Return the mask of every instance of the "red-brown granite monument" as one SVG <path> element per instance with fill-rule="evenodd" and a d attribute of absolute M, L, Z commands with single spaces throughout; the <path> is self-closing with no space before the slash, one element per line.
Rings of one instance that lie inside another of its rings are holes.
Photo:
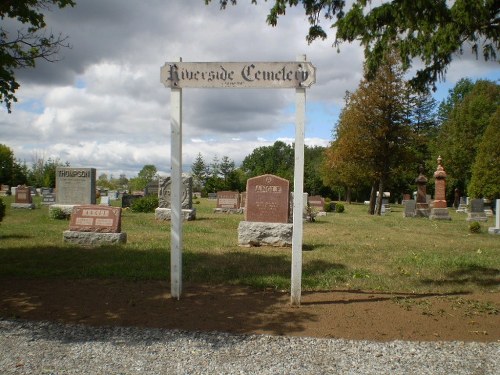
<path fill-rule="evenodd" d="M 437 160 L 438 165 L 436 171 L 434 172 L 435 184 L 435 197 L 432 210 L 431 208 L 430 219 L 439 220 L 451 220 L 451 218 L 448 211 L 446 197 L 446 183 L 445 181 L 447 176 L 442 165 L 442 159 L 440 155 Z"/>

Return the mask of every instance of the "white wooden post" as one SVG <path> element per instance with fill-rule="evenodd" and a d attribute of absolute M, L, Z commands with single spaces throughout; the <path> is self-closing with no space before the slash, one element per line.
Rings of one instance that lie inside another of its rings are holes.
<path fill-rule="evenodd" d="M 302 256 L 303 228 L 303 209 L 304 205 L 303 198 L 304 166 L 304 145 L 305 119 L 306 87 L 296 88 L 296 113 L 295 136 L 294 182 L 293 225 L 292 248 L 291 285 L 291 305 L 300 305 L 301 297 Z M 297 60 L 306 62 L 306 55 L 300 55 Z"/>
<path fill-rule="evenodd" d="M 182 88 L 171 88 L 171 250 L 170 260 L 171 268 L 171 297 L 180 299 L 182 291 L 182 222 L 181 197 L 182 175 Z M 178 62 L 182 62 L 181 57 Z"/>

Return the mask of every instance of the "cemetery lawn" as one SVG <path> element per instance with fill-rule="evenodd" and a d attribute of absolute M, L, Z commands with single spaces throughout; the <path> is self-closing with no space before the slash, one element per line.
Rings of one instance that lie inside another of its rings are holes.
<path fill-rule="evenodd" d="M 3 200 L 7 207 L 6 215 L 0 225 L 0 318 L 42 319 L 98 325 L 129 325 L 197 330 L 220 330 L 228 332 L 375 339 L 500 341 L 500 236 L 487 234 L 488 227 L 494 226 L 494 217 L 481 224 L 481 233 L 471 235 L 465 215 L 450 210 L 451 221 L 433 221 L 421 218 L 403 218 L 401 206 L 394 206 L 389 214 L 379 217 L 368 215 L 366 205 L 348 204 L 344 213 L 317 217 L 314 223 L 304 222 L 302 304 L 298 308 L 289 306 L 291 248 L 242 248 L 237 246 L 237 226 L 243 215 L 214 214 L 215 200 L 200 199 L 196 205 L 197 219 L 183 225 L 183 297 L 178 301 L 170 298 L 170 223 L 155 221 L 154 214 L 135 213 L 124 209 L 121 229 L 129 236 L 125 246 L 86 249 L 62 243 L 62 232 L 68 229 L 69 221 L 49 219 L 48 208 L 40 205 L 39 198 L 35 198 L 36 210 L 10 209 L 11 196 Z"/>

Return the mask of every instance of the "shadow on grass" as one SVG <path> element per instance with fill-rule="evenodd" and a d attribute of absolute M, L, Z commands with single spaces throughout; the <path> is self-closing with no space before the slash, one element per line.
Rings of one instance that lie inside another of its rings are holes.
<path fill-rule="evenodd" d="M 377 302 L 392 300 L 396 301 L 410 299 L 410 300 L 425 299 L 431 297 L 446 297 L 471 294 L 468 292 L 432 293 L 413 293 L 391 292 L 364 291 L 358 290 L 334 290 L 333 294 L 337 293 L 342 294 L 352 294 L 354 298 L 346 298 L 339 300 L 312 302 L 304 302 L 303 305 L 328 305 L 333 304 L 344 305 L 356 303 Z M 305 292 L 302 294 L 307 295 L 312 293 L 316 294 L 327 293 L 333 293 L 328 291 L 326 292 Z M 360 298 L 359 295 L 367 295 L 367 298 Z"/>
<path fill-rule="evenodd" d="M 304 332 L 306 323 L 316 320 L 314 313 L 289 307 L 289 294 L 280 290 L 289 288 L 290 279 L 290 258 L 288 253 L 277 254 L 243 251 L 221 254 L 187 252 L 183 254 L 183 294 L 180 300 L 171 298 L 169 280 L 170 253 L 166 249 L 136 250 L 123 247 L 80 248 L 64 247 L 55 247 L 0 249 L 0 316 L 6 318 L 19 318 L 31 320 L 44 320 L 95 325 L 152 327 L 198 331 L 222 331 L 236 333 L 252 333 L 257 332 L 280 335 Z M 346 266 L 320 261 L 304 264 L 304 274 L 319 273 L 332 269 L 343 270 Z M 259 289 L 239 285 L 247 281 L 264 286 Z"/>
<path fill-rule="evenodd" d="M 470 266 L 463 267 L 455 271 L 448 272 L 445 279 L 426 279 L 422 280 L 422 284 L 433 285 L 454 285 L 473 284 L 484 287 L 495 286 L 500 286 L 500 270 L 495 268 L 490 268 L 477 265 L 468 265 Z"/>
<path fill-rule="evenodd" d="M 0 238 L 0 242 L 1 240 L 12 239 L 25 239 L 34 238 L 34 236 L 27 235 L 23 234 L 12 234 L 10 235 L 1 235 Z"/>

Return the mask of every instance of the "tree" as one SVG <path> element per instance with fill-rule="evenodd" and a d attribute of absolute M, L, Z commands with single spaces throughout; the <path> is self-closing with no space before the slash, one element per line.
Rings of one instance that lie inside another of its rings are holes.
<path fill-rule="evenodd" d="M 412 140 L 411 130 L 407 118 L 408 110 L 407 106 L 408 90 L 406 83 L 403 79 L 403 72 L 397 55 L 393 53 L 385 56 L 382 64 L 373 80 L 363 79 L 355 92 L 347 96 L 346 108 L 342 111 L 337 130 L 337 138 L 333 143 L 331 149 L 326 155 L 326 162 L 331 168 L 340 169 L 334 172 L 339 181 L 345 183 L 348 188 L 364 182 L 369 182 L 372 186 L 370 201 L 370 213 L 374 214 L 376 190 L 379 192 L 377 204 L 378 210 L 377 214 L 381 214 L 381 203 L 384 190 L 393 180 L 393 176 L 397 176 L 410 165 L 409 161 L 413 159 Z"/>
<path fill-rule="evenodd" d="M 198 154 L 192 166 L 191 171 L 193 177 L 194 183 L 194 187 L 197 191 L 201 191 L 205 183 L 207 170 L 205 162 L 201 153 L 198 153 Z"/>
<path fill-rule="evenodd" d="M 0 2 L 0 19 L 10 18 L 21 24 L 19 29 L 14 33 L 0 26 L 0 99 L 6 107 L 9 113 L 11 112 L 11 103 L 18 101 L 14 93 L 20 86 L 15 77 L 14 71 L 23 68 L 34 68 L 37 60 L 41 59 L 51 62 L 57 61 L 57 56 L 61 47 L 70 47 L 66 42 L 67 37 L 50 33 L 45 30 L 46 26 L 43 10 L 48 9 L 53 5 L 62 8 L 75 5 L 74 0 L 8 0 Z"/>
<path fill-rule="evenodd" d="M 319 38 L 326 39 L 327 33 L 320 24 L 323 19 L 330 20 L 337 19 L 331 26 L 336 27 L 335 47 L 345 42 L 359 41 L 364 48 L 368 79 L 372 79 L 382 63 L 383 56 L 395 47 L 399 54 L 403 70 L 411 69 L 414 58 L 423 61 L 424 67 L 416 71 L 416 75 L 411 81 L 412 85 L 421 90 L 431 85 L 435 86 L 436 81 L 443 78 L 447 67 L 450 63 L 454 54 L 462 52 L 463 46 L 467 43 L 471 45 L 471 51 L 477 55 L 482 54 L 485 60 L 496 60 L 496 51 L 500 48 L 498 7 L 498 0 L 457 0 L 453 1 L 441 0 L 396 0 L 377 3 L 367 0 L 353 0 L 351 7 L 346 10 L 346 0 L 275 0 L 266 20 L 271 26 L 277 26 L 279 16 L 285 15 L 287 8 L 302 4 L 310 25 L 309 32 L 306 38 L 309 43 Z M 230 3 L 234 5 L 237 0 L 219 0 L 223 9 Z M 212 0 L 205 0 L 206 4 Z"/>
<path fill-rule="evenodd" d="M 271 146 L 264 146 L 254 149 L 252 153 L 244 158 L 241 168 L 248 178 L 264 174 L 273 174 L 291 181 L 293 180 L 294 160 L 294 151 L 292 146 L 288 145 L 281 141 L 277 141 Z"/>
<path fill-rule="evenodd" d="M 12 150 L 6 145 L 0 144 L 0 184 L 6 184 L 10 186 L 15 186 L 27 183 L 28 179 L 28 170 L 26 164 L 21 162 L 14 159 L 14 154 Z"/>
<path fill-rule="evenodd" d="M 437 159 L 438 155 L 442 156 L 447 174 L 447 196 L 451 198 L 456 187 L 462 192 L 466 192 L 472 176 L 472 167 L 477 157 L 484 133 L 498 107 L 500 100 L 500 86 L 493 82 L 485 80 L 478 80 L 471 91 L 450 112 L 449 119 L 442 124 L 439 134 L 433 147 L 433 160 Z"/>
<path fill-rule="evenodd" d="M 468 192 L 471 197 L 480 198 L 496 199 L 500 198 L 500 143 L 498 138 L 500 134 L 500 108 L 498 108 L 492 117 L 491 115 L 490 121 L 484 133 L 472 170 L 472 175 L 470 184 L 468 188 Z"/>

